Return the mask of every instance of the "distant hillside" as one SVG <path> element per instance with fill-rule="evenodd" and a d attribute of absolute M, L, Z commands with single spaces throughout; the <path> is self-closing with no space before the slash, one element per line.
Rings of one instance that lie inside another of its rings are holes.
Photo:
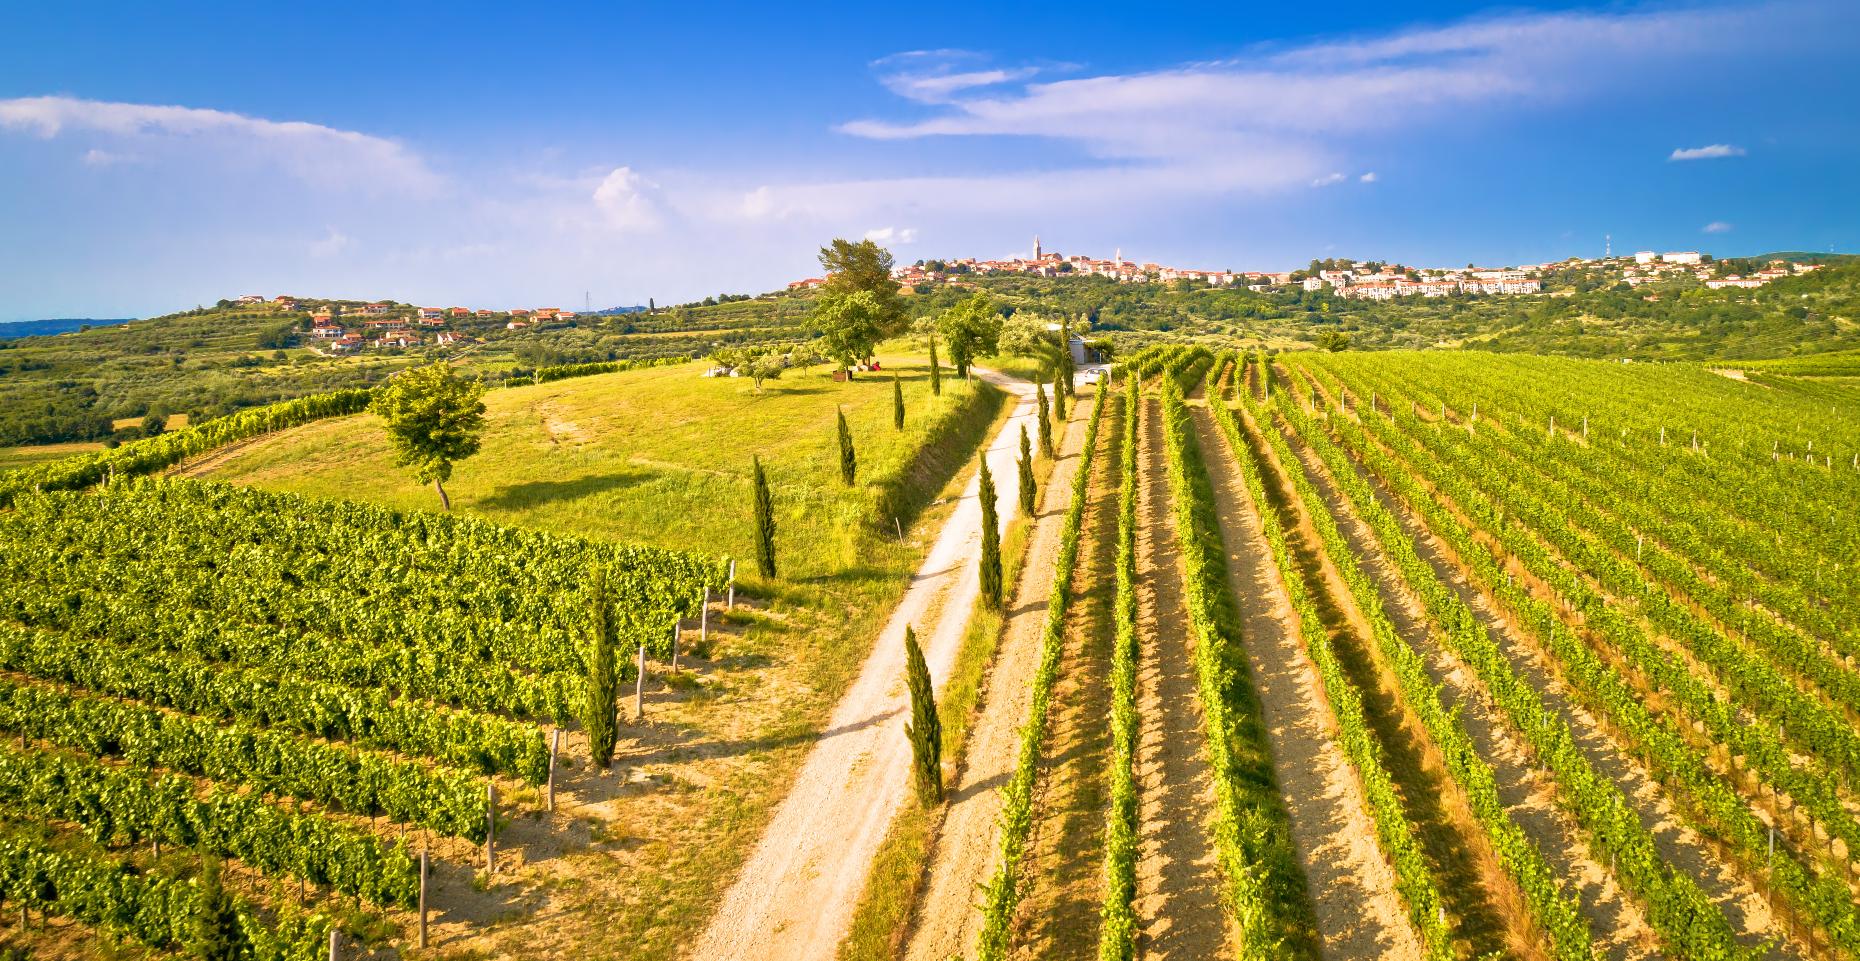
<path fill-rule="evenodd" d="M 132 318 L 104 319 L 82 318 L 64 318 L 0 323 L 0 341 L 25 337 L 58 334 L 90 327 L 114 326 L 129 322 Z"/>

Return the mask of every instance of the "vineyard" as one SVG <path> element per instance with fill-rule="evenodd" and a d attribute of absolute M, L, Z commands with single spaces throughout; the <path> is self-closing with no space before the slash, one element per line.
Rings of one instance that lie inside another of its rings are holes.
<path fill-rule="evenodd" d="M 917 952 L 926 917 L 968 912 L 966 958 L 1359 958 L 1444 959 L 1860 958 L 1860 475 L 1860 410 L 1845 374 L 1780 366 L 1734 373 L 1700 367 L 1445 354 L 1261 354 L 1166 345 L 1122 359 L 1115 379 L 1075 400 L 1054 444 L 1070 464 L 1021 543 L 1050 545 L 1050 584 L 1019 585 L 1033 618 L 1017 711 L 986 856 L 925 859 L 923 870 L 974 872 L 924 884 L 874 943 Z M 762 822 L 729 806 L 755 780 L 769 805 L 817 739 L 704 639 L 717 636 L 748 660 L 838 629 L 833 604 L 886 602 L 810 585 L 866 550 L 903 564 L 914 548 L 847 519 L 895 516 L 926 497 L 896 486 L 924 465 L 924 448 L 878 446 L 864 487 L 802 498 L 790 521 L 819 510 L 843 542 L 735 611 L 731 565 L 715 554 L 621 544 L 363 502 L 306 497 L 269 474 L 288 433 L 231 464 L 260 487 L 124 472 L 83 490 L 13 488 L 0 531 L 0 913 L 56 955 L 87 931 L 153 951 L 204 954 L 202 918 L 220 916 L 245 957 L 288 959 L 420 951 L 424 915 L 451 945 L 520 912 L 539 887 L 513 880 L 532 858 L 625 858 L 663 809 L 743 846 Z M 604 776 L 588 765 L 583 733 L 594 570 L 618 618 L 616 677 L 629 699 L 644 666 L 668 718 L 630 731 L 627 766 Z M 754 710 L 779 739 L 720 783 L 700 772 L 733 742 L 695 733 Z M 636 911 L 627 924 L 649 956 L 680 957 L 710 904 L 672 899 L 678 917 Z M 966 393 L 917 427 L 922 444 L 972 442 L 985 393 Z M 809 411 L 807 469 L 839 484 L 828 409 Z M 852 430 L 890 432 L 892 385 L 871 383 Z M 666 515 L 657 487 L 617 502 L 644 528 Z M 681 880 L 664 870 L 608 881 L 636 900 Z M 652 864 L 713 864 L 717 892 L 739 860 L 707 861 L 687 843 Z M 339 472 L 338 418 L 305 428 Z M 547 953 L 585 956 L 586 934 Z M 862 634 L 827 650 L 863 657 Z"/>
<path fill-rule="evenodd" d="M 422 866 L 494 859 L 497 824 L 553 804 L 555 734 L 581 707 L 587 573 L 600 567 L 630 643 L 659 661 L 670 655 L 670 625 L 728 586 L 722 560 L 650 548 L 620 547 L 504 528 L 471 519 L 411 514 L 183 480 L 135 479 L 87 492 L 20 493 L 0 520 L 5 585 L 0 628 L 0 729 L 13 738 L 0 755 L 0 803 L 10 822 L 0 893 L 19 914 L 65 915 L 156 948 L 188 945 L 199 909 L 185 873 L 197 858 L 227 859 L 242 936 L 257 957 L 322 957 L 332 937 L 363 943 L 404 927 L 426 898 Z"/>
<path fill-rule="evenodd" d="M 980 905 L 984 932 L 971 957 L 1164 958 L 1860 958 L 1860 578 L 1860 414 L 1849 382 L 1785 368 L 1736 376 L 1701 367 L 1442 354 L 1254 354 L 1159 346 L 1119 361 L 1120 381 L 1098 399 L 1048 612 L 1092 625 L 1087 645 L 1065 645 L 1050 626 L 995 869 Z M 1060 779 L 1087 781 L 1099 824 L 1081 832 L 1076 787 Z M 1109 592 L 1116 603 L 1088 616 L 1065 601 Z M 1095 523 L 1078 521 L 1088 490 L 1102 490 Z M 1094 683 L 1054 686 L 1075 671 Z M 1101 865 L 1086 882 L 1073 865 Z"/>

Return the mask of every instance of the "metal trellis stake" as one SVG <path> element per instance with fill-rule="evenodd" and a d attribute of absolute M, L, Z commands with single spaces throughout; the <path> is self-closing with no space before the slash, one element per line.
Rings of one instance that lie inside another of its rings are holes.
<path fill-rule="evenodd" d="M 428 918 L 427 899 L 430 864 L 428 850 L 423 845 L 420 855 L 419 915 L 418 926 L 418 946 L 423 949 L 428 946 Z"/>
<path fill-rule="evenodd" d="M 642 641 L 638 648 L 637 656 L 636 675 L 635 716 L 636 720 L 643 718 L 643 683 L 645 675 L 645 645 Z"/>
<path fill-rule="evenodd" d="M 736 561 L 732 558 L 729 563 L 729 570 L 726 603 L 726 610 L 733 610 L 734 602 L 734 585 L 736 566 Z"/>
<path fill-rule="evenodd" d="M 680 637 L 680 618 L 674 612 L 671 625 L 671 653 L 670 666 L 671 672 L 675 674 L 678 669 L 678 652 Z"/>
<path fill-rule="evenodd" d="M 495 825 L 496 789 L 495 784 L 487 784 L 487 835 L 485 844 L 486 866 L 487 874 L 494 874 L 496 869 L 495 862 Z"/>
<path fill-rule="evenodd" d="M 554 812 L 556 808 L 556 774 L 557 760 L 561 737 L 561 729 L 557 727 L 552 730 L 551 738 L 547 787 L 547 807 L 550 812 Z"/>
<path fill-rule="evenodd" d="M 703 604 L 700 616 L 700 646 L 706 646 L 708 637 L 708 611 L 711 600 L 711 593 L 708 584 L 704 590 Z"/>

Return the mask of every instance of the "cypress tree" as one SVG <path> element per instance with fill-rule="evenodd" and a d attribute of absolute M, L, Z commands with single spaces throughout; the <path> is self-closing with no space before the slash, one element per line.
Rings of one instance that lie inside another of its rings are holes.
<path fill-rule="evenodd" d="M 221 883 L 220 865 L 217 859 L 208 858 L 197 881 L 200 892 L 193 921 L 192 953 L 205 961 L 236 961 L 248 956 L 250 947 L 240 924 L 236 903 Z"/>
<path fill-rule="evenodd" d="M 1038 403 L 1038 432 L 1041 454 L 1048 459 L 1053 459 L 1055 455 L 1053 446 L 1051 425 L 1049 417 L 1049 406 L 1043 385 L 1036 384 L 1036 392 Z"/>
<path fill-rule="evenodd" d="M 905 422 L 905 407 L 899 375 L 894 370 L 894 429 L 903 430 Z"/>
<path fill-rule="evenodd" d="M 933 396 L 940 396 L 941 390 L 940 364 L 938 358 L 936 339 L 932 335 L 929 345 L 929 356 L 931 387 Z"/>
<path fill-rule="evenodd" d="M 604 568 L 596 564 L 592 569 L 590 588 L 590 652 L 587 667 L 587 688 L 582 723 L 588 738 L 591 761 L 604 770 L 610 767 L 617 740 L 616 718 L 618 689 L 616 670 L 617 642 Z"/>
<path fill-rule="evenodd" d="M 771 495 L 765 471 L 756 456 L 753 461 L 754 510 L 757 533 L 756 546 L 758 569 L 764 578 L 776 577 L 775 544 L 776 528 Z"/>
<path fill-rule="evenodd" d="M 944 788 L 941 773 L 941 730 L 931 678 L 921 649 L 911 628 L 907 626 L 905 641 L 907 660 L 907 683 L 911 697 L 912 720 L 907 726 L 907 734 L 912 747 L 915 782 L 919 800 L 926 809 L 943 801 Z"/>
<path fill-rule="evenodd" d="M 1033 464 L 1029 439 L 1025 426 L 1020 428 L 1019 498 L 1020 506 L 1024 516 L 1033 517 L 1035 513 L 1035 482 L 1033 474 Z"/>
<path fill-rule="evenodd" d="M 991 609 L 1000 610 L 1003 605 L 1003 574 L 1000 550 L 1000 534 L 995 489 L 984 452 L 981 458 L 979 494 L 982 517 L 982 536 L 980 566 L 980 582 L 981 596 Z"/>
<path fill-rule="evenodd" d="M 1064 424 L 1067 418 L 1066 392 L 1063 386 L 1065 382 L 1065 375 L 1062 364 L 1054 373 L 1053 396 L 1053 403 L 1055 418 L 1059 423 Z"/>
<path fill-rule="evenodd" d="M 856 478 L 856 457 L 852 437 L 842 409 L 837 410 L 837 427 L 840 452 L 840 472 L 842 481 L 845 486 L 854 486 Z"/>

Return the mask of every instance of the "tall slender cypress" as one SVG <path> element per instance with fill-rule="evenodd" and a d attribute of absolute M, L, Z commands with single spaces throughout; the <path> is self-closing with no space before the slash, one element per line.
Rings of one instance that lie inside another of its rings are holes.
<path fill-rule="evenodd" d="M 855 485 L 857 468 L 855 451 L 851 434 L 842 409 L 837 410 L 837 426 L 840 455 L 840 473 L 843 484 L 849 487 Z"/>
<path fill-rule="evenodd" d="M 982 516 L 982 536 L 980 566 L 980 586 L 982 599 L 991 609 L 1000 610 L 1004 604 L 1003 575 L 1000 547 L 1000 534 L 995 487 L 983 452 L 981 459 L 979 494 Z"/>
<path fill-rule="evenodd" d="M 903 430 L 905 422 L 905 407 L 899 375 L 894 370 L 894 394 L 893 398 L 894 404 L 894 429 Z"/>
<path fill-rule="evenodd" d="M 777 571 L 775 556 L 775 538 L 776 528 L 771 494 L 765 471 L 757 456 L 753 460 L 754 512 L 757 531 L 756 548 L 758 568 L 764 578 L 775 578 Z"/>
<path fill-rule="evenodd" d="M 199 881 L 200 891 L 193 923 L 191 947 L 194 955 L 206 961 L 236 961 L 249 955 L 250 947 L 239 918 L 235 901 L 222 884 L 220 862 L 214 858 L 207 858 Z"/>
<path fill-rule="evenodd" d="M 944 789 L 941 767 L 941 728 L 930 673 L 913 629 L 907 626 L 905 641 L 907 661 L 907 683 L 911 697 L 912 720 L 906 730 L 912 748 L 914 777 L 918 798 L 925 808 L 933 806 L 943 801 Z"/>
<path fill-rule="evenodd" d="M 1055 417 L 1059 423 L 1064 424 L 1067 418 L 1067 392 L 1063 386 L 1065 382 L 1065 373 L 1062 365 L 1054 371 L 1053 394 L 1053 405 Z"/>
<path fill-rule="evenodd" d="M 1034 516 L 1036 506 L 1035 501 L 1036 488 L 1033 473 L 1033 463 L 1029 439 L 1025 426 L 1020 427 L 1019 492 L 1019 499 L 1021 510 L 1024 516 L 1030 517 Z"/>
<path fill-rule="evenodd" d="M 588 738 L 591 761 L 606 770 L 611 764 L 617 740 L 616 718 L 618 687 L 616 667 L 617 641 L 604 567 L 594 565 L 590 580 L 590 648 L 587 666 L 587 687 L 582 723 Z"/>
<path fill-rule="evenodd" d="M 1038 402 L 1038 434 L 1041 454 L 1049 460 L 1054 458 L 1054 451 L 1049 406 L 1043 385 L 1036 383 L 1036 394 Z"/>
<path fill-rule="evenodd" d="M 929 347 L 930 379 L 933 396 L 940 396 L 941 390 L 941 378 L 936 339 L 934 335 L 930 338 Z"/>

